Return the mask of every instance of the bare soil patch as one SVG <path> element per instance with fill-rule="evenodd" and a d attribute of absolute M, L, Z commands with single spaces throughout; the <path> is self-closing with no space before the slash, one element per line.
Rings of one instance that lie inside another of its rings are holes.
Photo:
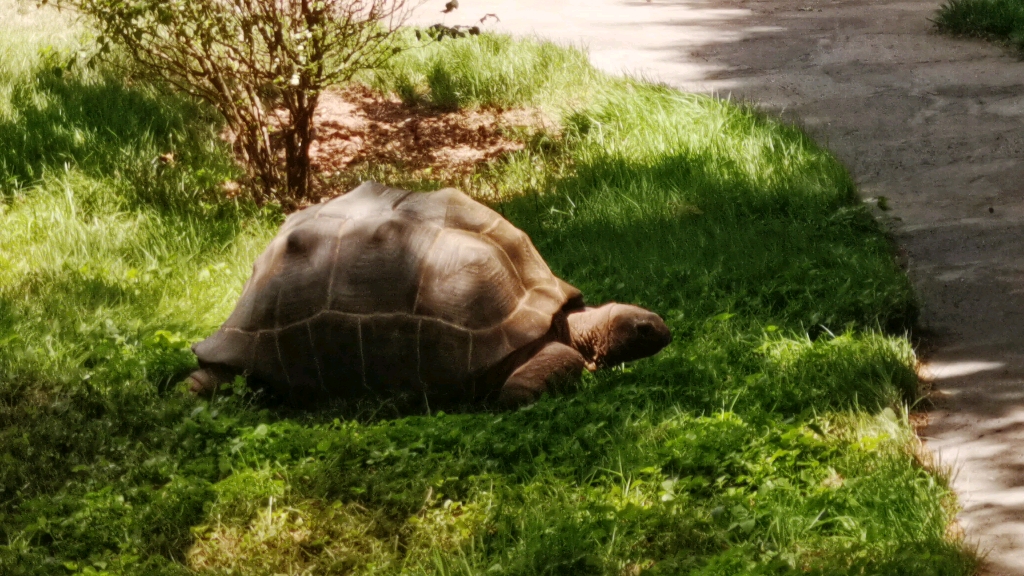
<path fill-rule="evenodd" d="M 524 148 L 526 136 L 540 130 L 552 130 L 556 125 L 538 109 L 480 109 L 449 112 L 422 106 L 410 106 L 393 97 L 385 97 L 365 87 L 359 86 L 324 93 L 315 118 L 316 138 L 310 152 L 314 172 L 322 182 L 321 191 L 331 195 L 336 194 L 338 181 L 384 166 L 404 172 L 408 178 L 428 177 L 434 180 L 458 182 L 477 171 L 479 167 Z"/>

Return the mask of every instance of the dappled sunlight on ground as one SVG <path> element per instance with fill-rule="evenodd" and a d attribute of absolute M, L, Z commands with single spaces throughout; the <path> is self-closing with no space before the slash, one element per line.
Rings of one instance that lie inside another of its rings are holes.
<path fill-rule="evenodd" d="M 939 380 L 975 374 L 987 371 L 997 370 L 1005 366 L 1005 362 L 997 362 L 973 360 L 956 362 L 927 362 L 922 365 L 922 377 L 931 380 Z"/>
<path fill-rule="evenodd" d="M 924 367 L 922 374 L 934 381 L 936 390 L 932 397 L 935 409 L 928 425 L 921 432 L 937 461 L 954 472 L 954 483 L 960 494 L 961 520 L 967 530 L 968 540 L 978 545 L 980 551 L 990 553 L 989 574 L 1018 574 L 1020 566 L 1013 552 L 1024 538 L 1024 454 L 1020 440 L 1024 435 L 1024 386 L 1019 375 L 1024 366 L 1020 354 L 993 357 L 985 354 L 987 350 L 962 350 L 959 354 L 940 351 Z"/>
<path fill-rule="evenodd" d="M 467 24 L 485 13 L 497 13 L 501 22 L 488 21 L 485 28 L 518 34 L 532 34 L 587 47 L 595 65 L 609 71 L 637 74 L 678 87 L 747 101 L 799 124 L 832 149 L 851 170 L 862 196 L 885 199 L 890 211 L 885 219 L 906 254 L 905 260 L 922 301 L 922 323 L 931 336 L 931 377 L 938 396 L 927 434 L 929 447 L 940 452 L 942 461 L 961 470 L 955 482 L 966 506 L 962 519 L 969 536 L 991 551 L 991 575 L 1024 573 L 1024 502 L 1017 496 L 1024 473 L 1024 411 L 1024 363 L 1013 359 L 1024 346 L 1023 237 L 1024 202 L 1019 184 L 1024 178 L 1024 108 L 1019 97 L 1024 89 L 1024 64 L 996 45 L 936 35 L 932 23 L 938 4 L 932 1 L 814 2 L 799 0 L 516 1 L 480 1 L 448 15 L 438 14 L 444 0 L 429 0 L 416 16 L 421 23 Z"/>

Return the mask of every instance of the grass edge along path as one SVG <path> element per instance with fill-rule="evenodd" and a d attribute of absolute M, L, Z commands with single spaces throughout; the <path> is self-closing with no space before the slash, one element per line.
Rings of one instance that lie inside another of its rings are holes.
<path fill-rule="evenodd" d="M 935 19 L 938 30 L 951 34 L 983 38 L 1007 44 L 1020 51 L 1024 48 L 1024 3 L 1020 0 L 949 0 L 940 7 Z"/>
<path fill-rule="evenodd" d="M 217 199 L 220 183 L 237 175 L 201 107 L 78 64 L 89 43 L 51 44 L 45 32 L 63 24 L 47 16 L 7 32 L 0 44 L 0 221 L 0 572 L 7 574 L 349 573 L 512 574 L 971 574 L 975 558 L 948 529 L 957 506 L 943 473 L 923 465 L 904 408 L 916 395 L 913 352 L 904 336 L 916 313 L 909 283 L 892 260 L 890 245 L 857 197 L 846 170 L 799 131 L 732 104 L 595 73 L 581 53 L 544 44 L 488 36 L 422 46 L 370 82 L 408 98 L 444 106 L 536 104 L 561 119 L 561 134 L 523 134 L 526 149 L 478 171 L 469 191 L 487 199 L 529 233 L 556 273 L 580 287 L 591 302 L 615 299 L 651 307 L 670 322 L 676 341 L 658 357 L 582 379 L 579 390 L 509 414 L 466 410 L 400 415 L 386 402 L 306 414 L 263 408 L 240 386 L 207 403 L 184 395 L 175 378 L 195 363 L 187 345 L 211 332 L 230 312 L 252 263 L 280 222 L 281 214 Z M 401 180 L 397 170 L 376 175 L 413 188 L 430 190 L 443 182 Z M 156 160 L 174 151 L 173 165 Z"/>

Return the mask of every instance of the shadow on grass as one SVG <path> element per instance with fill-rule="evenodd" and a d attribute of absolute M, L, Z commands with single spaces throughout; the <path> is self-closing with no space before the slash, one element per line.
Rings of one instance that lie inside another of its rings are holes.
<path fill-rule="evenodd" d="M 47 174 L 74 168 L 92 178 L 114 182 L 124 181 L 122 197 L 135 205 L 182 211 L 190 204 L 209 199 L 217 185 L 236 171 L 223 143 L 218 142 L 214 130 L 218 122 L 212 113 L 200 105 L 155 86 L 144 84 L 129 85 L 122 79 L 103 71 L 82 70 L 65 72 L 59 68 L 38 70 L 29 82 L 13 83 L 7 120 L 0 123 L 0 180 L 6 183 L 6 192 L 37 183 Z"/>
<path fill-rule="evenodd" d="M 266 408 L 230 394 L 206 404 L 148 384 L 192 361 L 179 343 L 142 344 L 121 333 L 108 333 L 101 317 L 80 339 L 89 349 L 74 369 L 108 366 L 67 390 L 54 386 L 58 399 L 18 417 L 8 436 L 12 465 L 2 485 L 21 487 L 0 541 L 24 537 L 39 549 L 24 562 L 52 556 L 78 561 L 100 553 L 156 555 L 182 562 L 189 547 L 230 542 L 207 537 L 224 525 L 247 530 L 256 517 L 273 521 L 271 498 L 281 498 L 286 516 L 319 513 L 338 526 L 350 504 L 377 521 L 371 528 L 298 547 L 301 560 L 325 559 L 349 541 L 410 555 L 419 522 L 493 498 L 499 508 L 488 525 L 469 526 L 485 567 L 500 561 L 508 573 L 611 573 L 640 549 L 667 574 L 697 568 L 712 561 L 742 567 L 769 545 L 792 543 L 771 533 L 780 522 L 802 521 L 814 538 L 857 538 L 859 528 L 819 521 L 832 492 L 821 489 L 832 465 L 851 478 L 860 472 L 808 426 L 816 412 L 860 408 L 879 413 L 905 391 L 909 363 L 883 339 L 842 335 L 844 329 L 871 333 L 879 325 L 898 332 L 913 319 L 913 301 L 876 228 L 845 188 L 792 182 L 763 190 L 715 166 L 712 156 L 673 154 L 646 161 L 601 156 L 577 159 L 570 176 L 548 183 L 549 195 L 511 198 L 499 208 L 531 236 L 556 273 L 580 287 L 593 303 L 613 299 L 648 306 L 667 318 L 676 341 L 657 357 L 583 378 L 579 390 L 515 412 L 409 410 L 392 403 L 368 403 L 310 414 Z M 12 156 L 32 178 L 69 158 L 102 177 L 116 176 L 119 149 L 131 138 L 155 138 L 149 154 L 174 141 L 177 117 L 172 114 L 153 127 L 124 119 L 105 137 L 99 120 L 82 110 L 106 98 L 140 112 L 156 102 L 104 88 L 89 96 L 61 80 L 43 90 L 59 107 L 22 103 L 33 119 L 28 134 L 54 142 L 56 153 L 27 148 Z M 58 312 L 60 291 L 97 310 L 118 304 L 131 316 L 153 299 L 122 292 L 128 286 L 100 278 L 95 294 L 78 294 L 72 285 L 91 279 L 70 269 L 46 280 L 55 290 L 46 297 Z M 60 128 L 61 106 L 82 108 L 72 114 L 85 137 L 105 144 L 96 157 Z M 751 504 L 777 480 L 788 498 L 787 505 Z M 257 545 L 238 561 L 278 559 Z M 174 227 L 147 232 L 154 237 L 175 234 Z M 181 235 L 206 239 L 223 231 Z M 136 165 L 150 162 L 135 151 Z M 38 518 L 71 518 L 47 524 Z M 803 337 L 816 325 L 816 339 Z"/>
<path fill-rule="evenodd" d="M 270 495 L 254 484 L 230 501 L 221 482 L 267 465 L 291 478 L 285 505 L 302 508 L 307 501 L 358 505 L 374 522 L 359 542 L 393 542 L 400 556 L 416 549 L 408 519 L 430 513 L 444 501 L 470 502 L 489 492 L 500 502 L 489 529 L 479 532 L 480 555 L 507 564 L 510 573 L 606 573 L 603 555 L 612 547 L 639 546 L 667 571 L 700 567 L 730 548 L 729 519 L 716 520 L 713 511 L 739 505 L 723 492 L 750 490 L 749 466 L 790 448 L 781 435 L 804 420 L 807 410 L 851 407 L 856 401 L 869 410 L 881 410 L 888 398 L 881 394 L 876 404 L 850 382 L 870 387 L 890 385 L 874 377 L 879 358 L 829 346 L 827 337 L 806 345 L 809 356 L 794 355 L 796 367 L 772 373 L 757 353 L 762 325 L 773 321 L 791 332 L 837 305 L 836 330 L 848 323 L 870 331 L 878 311 L 848 303 L 873 270 L 852 255 L 870 263 L 871 255 L 837 239 L 849 233 L 848 225 L 795 227 L 791 218 L 771 211 L 755 222 L 686 198 L 680 210 L 665 207 L 657 190 L 645 187 L 595 191 L 593 195 L 524 197 L 505 203 L 504 212 L 532 236 L 554 269 L 596 301 L 614 299 L 650 306 L 667 318 L 678 338 L 663 354 L 628 367 L 585 377 L 580 390 L 510 414 L 474 411 L 416 416 L 383 402 L 307 415 L 217 401 L 208 406 L 150 393 L 138 396 L 97 392 L 92 400 L 72 398 L 47 415 L 22 421 L 36 442 L 11 452 L 29 460 L 44 445 L 52 457 L 18 481 L 68 473 L 97 459 L 120 463 L 108 472 L 132 504 L 132 513 L 117 512 L 116 500 L 81 489 L 32 500 L 17 511 L 14 526 L 41 515 L 81 516 L 105 527 L 134 527 L 133 541 L 143 552 L 182 562 L 191 546 L 212 545 L 201 529 L 214 521 L 248 526 L 255 513 L 236 514 L 231 508 L 237 500 L 266 502 Z M 627 475 L 638 482 L 651 475 L 656 498 L 663 476 L 687 478 L 678 506 L 614 508 L 599 497 Z M 79 558 L 124 544 L 114 532 L 86 532 L 85 523 L 36 529 L 33 543 L 60 542 L 61 558 Z M 774 464 L 771 474 L 801 486 L 799 462 Z M 343 522 L 341 508 L 319 507 L 332 525 Z M 722 421 L 707 416 L 723 409 L 736 409 L 739 419 Z M 827 447 L 817 444 L 802 449 L 829 463 Z M 327 559 L 330 540 L 303 557 Z M 815 518 L 813 498 L 805 510 L 776 512 Z M 828 266 L 841 281 L 822 285 Z M 751 556 L 741 547 L 731 554 L 744 563 Z M 59 434 L 65 425 L 77 435 L 73 440 Z M 906 366 L 890 354 L 893 370 Z"/>

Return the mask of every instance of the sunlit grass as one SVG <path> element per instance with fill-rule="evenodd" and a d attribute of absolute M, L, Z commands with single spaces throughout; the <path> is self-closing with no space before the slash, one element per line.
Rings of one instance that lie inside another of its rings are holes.
<path fill-rule="evenodd" d="M 533 104 L 560 118 L 558 132 L 529 135 L 526 149 L 478 171 L 470 189 L 528 232 L 554 270 L 596 303 L 612 299 L 649 306 L 667 319 L 676 339 L 656 358 L 585 377 L 578 390 L 509 414 L 460 410 L 409 415 L 384 402 L 299 414 L 261 406 L 238 387 L 209 402 L 192 399 L 175 384 L 195 363 L 187 345 L 210 334 L 230 312 L 255 259 L 280 223 L 280 213 L 217 199 L 220 182 L 237 175 L 203 107 L 74 63 L 55 74 L 49 56 L 66 63 L 89 43 L 46 16 L 7 26 L 32 41 L 11 44 L 0 67 L 0 155 L 0 482 L 0 574 L 352 573 L 467 574 L 971 574 L 974 558 L 947 530 L 956 506 L 945 475 L 920 465 L 918 443 L 905 419 L 905 405 L 917 399 L 913 352 L 905 336 L 917 313 L 911 288 L 842 166 L 799 131 L 728 103 L 598 74 L 576 52 L 494 36 L 447 42 L 408 52 L 373 83 L 417 102 L 444 107 Z M 443 182 L 405 182 L 423 190 Z"/>
<path fill-rule="evenodd" d="M 550 43 L 518 42 L 507 36 L 485 35 L 461 41 L 415 41 L 412 31 L 406 31 L 406 41 L 415 48 L 403 52 L 383 69 L 367 75 L 366 81 L 378 88 L 392 91 L 409 104 L 426 103 L 444 110 L 483 105 L 506 107 L 526 105 L 563 107 L 567 104 L 587 102 L 606 81 L 605 77 L 589 65 L 586 55 L 582 51 L 562 48 Z"/>

